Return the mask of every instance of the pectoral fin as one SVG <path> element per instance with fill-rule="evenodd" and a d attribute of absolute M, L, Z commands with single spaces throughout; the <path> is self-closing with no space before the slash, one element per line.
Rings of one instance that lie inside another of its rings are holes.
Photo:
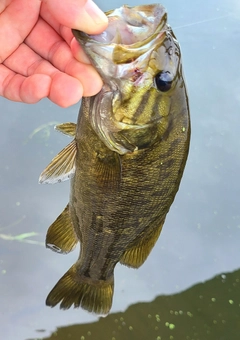
<path fill-rule="evenodd" d="M 68 204 L 64 210 L 51 225 L 48 230 L 46 238 L 46 247 L 56 252 L 66 254 L 72 251 L 75 247 L 78 241 L 77 237 L 74 230 L 71 220 L 69 210 L 69 206 Z"/>
<path fill-rule="evenodd" d="M 61 132 L 66 135 L 73 137 L 75 137 L 76 133 L 76 124 L 71 122 L 67 122 L 67 123 L 60 124 L 55 126 L 55 128 L 56 130 Z"/>
<path fill-rule="evenodd" d="M 148 233 L 144 238 L 140 235 L 134 243 L 129 249 L 125 251 L 120 261 L 121 264 L 134 268 L 139 268 L 145 261 L 149 255 L 157 240 L 161 232 L 164 221 L 159 225 L 159 226 L 150 233 Z"/>
<path fill-rule="evenodd" d="M 115 152 L 109 151 L 109 153 L 105 153 L 103 156 L 99 155 L 96 157 L 98 157 L 96 178 L 98 179 L 98 186 L 102 186 L 105 189 L 115 190 L 119 187 L 121 180 L 121 160 L 119 155 Z"/>
<path fill-rule="evenodd" d="M 39 179 L 39 183 L 49 184 L 53 184 L 59 182 L 61 182 L 67 180 L 73 176 L 75 172 L 75 160 L 77 148 L 76 147 L 76 143 L 75 139 L 70 143 L 59 153 L 55 156 L 51 162 L 45 169 L 41 174 Z"/>

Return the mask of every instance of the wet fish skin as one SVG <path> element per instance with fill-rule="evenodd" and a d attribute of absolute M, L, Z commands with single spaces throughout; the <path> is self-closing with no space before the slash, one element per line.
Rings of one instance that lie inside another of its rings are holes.
<path fill-rule="evenodd" d="M 77 124 L 68 123 L 60 125 L 57 130 L 75 137 L 72 143 L 56 156 L 40 177 L 40 182 L 51 183 L 71 177 L 70 201 L 64 211 L 50 227 L 46 239 L 47 246 L 58 252 L 67 253 L 72 250 L 79 240 L 81 245 L 79 259 L 58 282 L 47 297 L 46 304 L 52 307 L 61 302 L 60 308 L 66 309 L 73 305 L 98 314 L 107 314 L 111 308 L 114 288 L 114 267 L 119 262 L 130 267 L 137 268 L 142 265 L 148 256 L 159 236 L 167 214 L 178 190 L 188 154 L 190 135 L 190 127 L 188 99 L 181 65 L 179 45 L 171 29 L 166 23 L 166 12 L 161 5 L 136 6 L 134 12 L 127 6 L 119 8 L 120 14 L 131 28 L 149 24 L 147 19 L 151 15 L 158 18 L 158 24 L 154 20 L 152 30 L 145 40 L 145 45 L 141 40 L 129 45 L 122 42 L 105 44 L 101 41 L 104 37 L 88 36 L 81 32 L 73 32 L 104 80 L 104 86 L 99 94 L 90 98 L 83 98 Z M 160 78 L 170 74 L 169 88 L 166 92 L 158 90 L 156 83 L 166 85 L 165 81 Z M 124 39 L 116 32 L 117 40 Z M 124 22 L 119 25 L 126 28 Z M 97 45 L 95 39 L 100 39 Z M 143 40 L 141 31 L 139 36 Z"/>

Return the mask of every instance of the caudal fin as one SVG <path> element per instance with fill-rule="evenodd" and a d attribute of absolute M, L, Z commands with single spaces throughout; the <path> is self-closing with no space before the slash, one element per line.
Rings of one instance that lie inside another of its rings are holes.
<path fill-rule="evenodd" d="M 112 303 L 114 284 L 113 278 L 107 281 L 100 280 L 94 281 L 89 278 L 81 277 L 78 273 L 76 264 L 74 264 L 57 283 L 51 291 L 47 297 L 46 301 L 46 305 L 53 307 L 60 303 L 60 309 L 69 309 L 73 304 L 75 308 L 80 307 L 90 312 L 103 315 L 107 315 L 111 309 Z"/>

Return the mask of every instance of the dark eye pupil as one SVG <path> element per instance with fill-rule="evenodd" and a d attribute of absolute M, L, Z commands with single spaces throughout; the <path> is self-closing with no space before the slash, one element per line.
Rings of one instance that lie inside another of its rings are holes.
<path fill-rule="evenodd" d="M 155 81 L 157 89 L 162 92 L 167 92 L 171 87 L 173 79 L 171 73 L 167 71 L 160 71 L 155 77 Z"/>

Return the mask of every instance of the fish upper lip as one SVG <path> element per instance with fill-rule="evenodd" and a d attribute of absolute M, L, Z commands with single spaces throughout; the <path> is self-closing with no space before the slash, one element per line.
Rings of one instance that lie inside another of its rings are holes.
<path fill-rule="evenodd" d="M 124 49 L 127 51 L 139 51 L 139 53 L 142 49 L 144 51 L 148 49 L 157 44 L 158 44 L 158 41 L 163 39 L 169 29 L 169 27 L 168 26 L 164 26 L 162 30 L 155 32 L 139 42 L 139 41 L 135 42 L 131 44 L 127 44 L 111 42 L 102 42 L 95 39 L 90 35 L 78 30 L 72 29 L 72 32 L 75 37 L 80 44 L 86 48 L 94 46 L 96 46 L 96 48 L 108 49 L 108 50 L 112 49 L 113 50 L 117 47 Z"/>

